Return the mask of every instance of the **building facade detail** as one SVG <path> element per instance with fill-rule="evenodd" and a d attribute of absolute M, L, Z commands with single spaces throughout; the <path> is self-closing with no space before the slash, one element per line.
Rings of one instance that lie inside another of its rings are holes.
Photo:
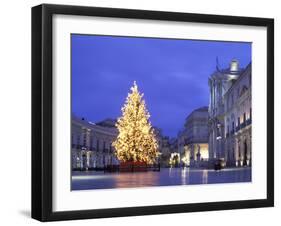
<path fill-rule="evenodd" d="M 178 148 L 179 152 L 182 156 L 182 160 L 184 165 L 194 167 L 200 167 L 208 164 L 209 157 L 208 144 L 208 107 L 202 107 L 195 110 L 189 115 L 187 117 L 185 122 L 184 129 L 179 133 L 178 138 Z"/>
<path fill-rule="evenodd" d="M 239 62 L 236 60 L 232 60 L 229 68 L 222 70 L 217 69 L 210 77 L 209 80 L 210 99 L 209 104 L 209 148 L 210 158 L 214 160 L 219 159 L 224 161 L 227 166 L 247 166 L 251 164 L 251 126 L 252 122 L 251 103 L 251 63 L 244 69 L 239 68 Z"/>
<path fill-rule="evenodd" d="M 99 123 L 95 124 L 79 118 L 72 115 L 72 132 L 71 137 L 72 147 L 71 151 L 72 161 L 72 170 L 79 170 L 100 169 L 104 169 L 105 167 L 119 164 L 115 156 L 114 152 L 114 148 L 112 147 L 112 143 L 117 136 L 117 129 L 106 122 L 109 120 Z"/>

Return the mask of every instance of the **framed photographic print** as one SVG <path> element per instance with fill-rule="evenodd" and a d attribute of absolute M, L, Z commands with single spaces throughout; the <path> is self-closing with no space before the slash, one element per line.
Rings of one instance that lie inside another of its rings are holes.
<path fill-rule="evenodd" d="M 274 19 L 152 11 L 43 4 L 32 8 L 32 217 L 41 221 L 46 221 L 127 216 L 262 207 L 274 206 Z"/>

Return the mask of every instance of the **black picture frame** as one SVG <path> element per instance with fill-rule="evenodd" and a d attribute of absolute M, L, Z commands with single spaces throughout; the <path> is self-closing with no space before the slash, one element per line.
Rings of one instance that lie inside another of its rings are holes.
<path fill-rule="evenodd" d="M 219 210 L 265 207 L 269 207 L 274 206 L 274 19 L 231 16 L 211 15 L 183 13 L 124 9 L 57 5 L 43 4 L 32 8 L 32 218 L 42 221 L 71 220 L 75 219 L 98 218 L 130 216 L 187 212 Z M 93 210 L 79 210 L 56 212 L 52 210 L 52 114 L 53 107 L 52 102 L 53 95 L 52 90 L 52 18 L 56 14 L 124 18 L 189 22 L 231 25 L 236 25 L 259 26 L 267 28 L 267 140 L 267 198 L 255 200 L 216 202 L 188 204 L 175 204 L 155 206 L 150 206 L 123 208 L 97 209 Z"/>

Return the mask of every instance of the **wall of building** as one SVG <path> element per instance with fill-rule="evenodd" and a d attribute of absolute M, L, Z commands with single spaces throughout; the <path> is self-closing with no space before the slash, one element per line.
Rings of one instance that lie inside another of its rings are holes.
<path fill-rule="evenodd" d="M 203 164 L 199 164 L 204 161 L 208 161 L 209 157 L 208 144 L 208 118 L 209 116 L 208 111 L 208 107 L 202 107 L 195 110 L 190 114 L 187 117 L 185 122 L 184 129 L 179 133 L 178 138 L 178 151 L 181 155 L 181 158 L 185 166 L 195 166 L 199 167 Z"/>
<path fill-rule="evenodd" d="M 226 94 L 225 96 L 225 100 L 227 104 L 225 104 L 225 132 L 224 130 L 225 138 L 225 158 L 229 166 L 234 166 L 251 165 L 251 126 L 252 122 L 251 109 L 251 65 L 250 63 L 243 73 Z"/>
<path fill-rule="evenodd" d="M 119 164 L 119 163 L 114 153 L 114 148 L 112 147 L 112 143 L 116 138 L 118 133 L 116 128 L 112 127 L 103 126 L 97 125 L 81 119 L 77 117 L 73 116 L 72 119 L 72 132 L 71 136 L 72 140 L 72 148 L 71 152 L 72 162 L 72 169 L 97 169 Z"/>
<path fill-rule="evenodd" d="M 238 62 L 235 60 L 230 63 L 230 67 L 228 69 L 218 70 L 211 75 L 209 81 L 210 92 L 209 119 L 209 143 L 210 157 L 213 159 L 221 159 L 225 161 L 228 166 L 236 166 L 251 165 L 251 85 L 251 63 L 244 69 L 237 67 Z M 222 90 L 222 84 L 228 88 Z M 232 71 L 234 61 L 235 68 L 234 66 L 235 72 Z"/>

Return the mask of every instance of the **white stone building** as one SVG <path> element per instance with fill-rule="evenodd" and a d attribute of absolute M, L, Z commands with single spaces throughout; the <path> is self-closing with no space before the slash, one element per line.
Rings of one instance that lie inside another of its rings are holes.
<path fill-rule="evenodd" d="M 243 166 L 251 164 L 251 122 L 252 118 L 251 113 L 251 63 L 244 69 L 239 68 L 239 62 L 236 60 L 232 60 L 229 68 L 223 70 L 217 69 L 209 78 L 210 99 L 209 106 L 209 150 L 210 158 L 213 160 L 219 159 L 224 161 L 227 166 Z"/>
<path fill-rule="evenodd" d="M 182 156 L 181 158 L 184 164 L 191 167 L 196 166 L 198 167 L 203 166 L 207 166 L 208 160 L 209 160 L 208 141 L 209 136 L 208 135 L 208 107 L 202 107 L 195 110 L 187 116 L 183 130 L 179 133 L 178 138 L 178 146 L 179 152 Z"/>
<path fill-rule="evenodd" d="M 96 124 L 89 122 L 82 118 L 81 119 L 72 115 L 72 132 L 71 136 L 72 148 L 71 152 L 72 160 L 72 169 L 82 169 L 86 170 L 91 169 L 102 169 L 107 166 L 119 164 L 114 154 L 114 148 L 112 147 L 112 143 L 117 136 L 118 132 L 114 126 L 115 122 L 112 120 L 106 120 Z"/>

